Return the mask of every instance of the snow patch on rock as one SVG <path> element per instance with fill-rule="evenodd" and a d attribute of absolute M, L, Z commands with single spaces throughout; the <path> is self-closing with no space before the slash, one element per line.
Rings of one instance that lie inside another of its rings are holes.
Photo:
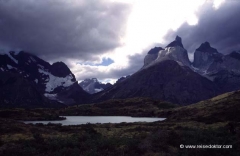
<path fill-rule="evenodd" d="M 43 66 L 38 64 L 37 66 L 41 68 L 41 69 L 45 69 L 44 68 Z"/>
<path fill-rule="evenodd" d="M 63 78 L 61 77 L 57 77 L 48 72 L 41 69 L 38 69 L 39 72 L 49 77 L 48 78 L 48 79 L 45 80 L 46 87 L 45 91 L 49 93 L 53 91 L 54 91 L 54 89 L 60 86 L 67 87 L 71 86 L 74 82 L 72 81 L 73 77 L 71 74 Z"/>
<path fill-rule="evenodd" d="M 105 90 L 103 88 L 97 89 L 98 88 L 94 89 L 95 91 L 95 93 Z"/>
<path fill-rule="evenodd" d="M 156 61 L 161 61 L 163 59 L 167 59 L 165 58 L 181 62 L 182 64 L 186 66 L 190 66 L 190 60 L 189 62 L 187 51 L 183 48 L 179 46 L 175 46 L 177 47 L 168 47 L 163 50 L 159 51 L 158 55 L 158 59 L 157 57 Z"/>
<path fill-rule="evenodd" d="M 6 53 L 17 65 L 18 63 L 18 61 L 13 57 L 12 56 L 10 53 Z"/>
<path fill-rule="evenodd" d="M 36 79 L 34 80 L 36 84 L 38 83 L 38 79 Z"/>
<path fill-rule="evenodd" d="M 7 64 L 7 68 L 10 70 L 11 69 L 15 69 L 17 68 L 13 67 L 12 66 Z"/>
<path fill-rule="evenodd" d="M 29 58 L 34 62 L 36 62 L 36 60 L 32 57 Z"/>
<path fill-rule="evenodd" d="M 51 94 L 45 93 L 44 96 L 49 99 L 52 100 L 59 101 L 57 102 L 63 103 L 65 102 L 61 101 L 57 98 L 57 94 Z"/>

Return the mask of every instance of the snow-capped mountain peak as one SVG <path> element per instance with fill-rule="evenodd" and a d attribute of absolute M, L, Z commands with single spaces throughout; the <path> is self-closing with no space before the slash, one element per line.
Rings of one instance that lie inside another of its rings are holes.
<path fill-rule="evenodd" d="M 51 65 L 47 62 L 29 53 L 22 51 L 18 53 L 16 53 L 12 51 L 8 53 L 0 56 L 5 62 L 4 61 L 0 63 L 0 67 L 6 71 L 11 71 L 16 72 L 27 78 L 29 79 L 27 80 L 34 82 L 40 87 L 43 92 L 49 93 L 58 92 L 56 91 L 59 87 L 63 88 L 64 87 L 68 87 L 74 83 L 75 82 L 76 82 L 75 76 L 71 73 L 70 69 L 62 62 L 58 62 L 54 63 Z"/>
<path fill-rule="evenodd" d="M 84 90 L 89 93 L 92 94 L 99 92 L 107 88 L 113 86 L 110 83 L 104 84 L 100 82 L 99 82 L 97 78 L 90 78 L 86 79 L 79 83 L 79 84 L 83 89 Z"/>

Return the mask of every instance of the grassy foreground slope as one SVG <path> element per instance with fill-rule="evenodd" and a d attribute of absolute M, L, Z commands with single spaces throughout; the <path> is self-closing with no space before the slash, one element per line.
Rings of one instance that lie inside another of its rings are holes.
<path fill-rule="evenodd" d="M 240 122 L 240 91 L 233 91 L 235 92 L 231 92 L 220 95 L 208 100 L 202 101 L 198 103 L 187 106 L 175 108 L 170 110 L 164 110 L 159 112 L 157 116 L 164 116 L 168 118 L 168 120 L 172 120 L 177 121 L 177 120 L 184 121 L 190 121 L 188 120 L 209 123 L 223 122 L 227 121 Z"/>

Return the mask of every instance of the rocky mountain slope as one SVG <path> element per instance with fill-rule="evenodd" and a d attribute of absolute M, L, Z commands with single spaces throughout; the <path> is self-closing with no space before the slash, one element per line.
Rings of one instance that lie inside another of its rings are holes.
<path fill-rule="evenodd" d="M 65 106 L 56 101 L 49 100 L 49 99 L 44 96 L 43 95 L 37 88 L 34 84 L 26 79 L 21 75 L 16 73 L 6 72 L 0 71 L 0 106 L 1 108 L 6 107 L 4 108 L 19 107 L 29 108 L 42 107 L 40 108 L 47 107 L 62 107 Z"/>
<path fill-rule="evenodd" d="M 209 80 L 192 71 L 191 69 L 185 66 L 183 67 L 176 62 L 172 60 L 164 60 L 155 65 L 137 72 L 127 79 L 100 93 L 96 95 L 96 99 L 93 100 L 102 101 L 109 99 L 112 99 L 138 97 L 152 97 L 150 98 L 165 100 L 173 103 L 182 104 L 189 104 L 205 99 L 215 96 L 219 91 L 217 86 Z"/>
<path fill-rule="evenodd" d="M 77 82 L 73 73 L 69 69 L 63 62 L 57 62 L 52 64 L 52 65 L 45 61 L 29 53 L 22 51 L 18 53 L 11 51 L 12 52 L 0 54 L 0 67 L 1 75 L 7 75 L 16 74 L 14 82 L 22 81 L 19 79 L 24 79 L 25 84 L 30 88 L 35 88 L 38 94 L 42 96 L 43 95 L 49 99 L 57 101 L 64 104 L 71 104 L 75 102 L 85 102 L 87 97 L 90 96 L 86 92 L 82 90 L 82 88 L 78 86 Z M 28 96 L 24 96 L 26 92 L 30 92 L 30 90 L 22 91 L 23 95 L 19 94 L 19 99 L 27 99 Z M 12 93 L 17 92 L 15 89 L 14 84 L 8 86 L 8 90 Z M 9 77 L 5 77 L 3 84 L 7 81 L 11 81 L 12 77 L 8 76 Z M 2 95 L 1 99 L 11 98 L 10 94 L 8 95 Z M 41 104 L 41 99 L 40 100 L 37 96 L 35 102 L 33 100 L 32 103 L 34 105 L 38 99 Z M 4 93 L 4 87 L 1 87 L 0 90 Z M 23 102 L 18 101 L 19 105 Z M 68 94 L 63 94 L 64 92 L 68 92 Z M 8 102 L 2 103 L 8 105 Z M 32 102 L 28 102 L 29 105 Z M 78 97 L 82 97 L 81 99 Z M 16 104 L 16 102 L 13 103 Z"/>
<path fill-rule="evenodd" d="M 165 100 L 170 102 L 184 105 L 193 103 L 210 98 L 218 94 L 219 94 L 220 90 L 216 84 L 204 77 L 193 71 L 190 67 L 190 62 L 187 55 L 187 51 L 183 47 L 181 40 L 181 38 L 177 36 L 175 40 L 168 45 L 165 49 L 157 47 L 151 50 L 150 51 L 145 58 L 145 63 L 142 69 L 137 72 L 131 76 L 127 79 L 121 82 L 116 84 L 112 87 L 96 95 L 94 100 L 99 101 L 103 101 L 107 99 L 127 98 L 136 97 L 152 97 L 150 98 Z M 158 56 L 154 58 L 153 56 L 149 59 L 151 55 L 156 55 L 157 54 Z"/>
<path fill-rule="evenodd" d="M 86 79 L 79 83 L 79 84 L 83 89 L 84 90 L 89 93 L 92 94 L 102 91 L 107 88 L 111 87 L 113 85 L 109 83 L 105 84 L 102 83 L 97 80 L 97 78 L 88 78 L 90 79 Z"/>

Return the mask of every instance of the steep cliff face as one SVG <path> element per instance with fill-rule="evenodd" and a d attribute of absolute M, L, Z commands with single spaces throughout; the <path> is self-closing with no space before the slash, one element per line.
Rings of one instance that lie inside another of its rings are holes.
<path fill-rule="evenodd" d="M 161 50 L 158 55 L 158 59 L 157 57 L 156 62 L 159 62 L 163 60 L 173 60 L 180 64 L 180 65 L 185 66 L 190 66 L 190 62 L 188 56 L 187 51 L 183 48 L 179 46 L 175 46 L 177 47 L 168 47 L 164 49 L 166 50 Z"/>
<path fill-rule="evenodd" d="M 185 66 L 190 66 L 190 63 L 187 52 L 184 48 L 182 42 L 181 38 L 178 36 L 177 36 L 174 41 L 167 45 L 165 49 L 164 49 L 160 47 L 156 47 L 150 50 L 146 56 L 144 60 L 144 65 L 143 67 L 144 69 L 157 63 L 166 60 L 173 60 L 180 64 L 178 65 Z"/>
<path fill-rule="evenodd" d="M 194 59 L 193 66 L 197 69 L 199 73 L 203 74 L 205 73 L 212 72 L 217 67 L 219 63 L 222 63 L 223 59 L 223 55 L 220 53 L 214 48 L 210 46 L 209 42 L 204 42 L 206 43 L 201 44 L 199 48 L 197 48 L 194 54 Z M 215 67 L 211 67 L 210 69 L 210 66 L 213 66 L 213 63 Z"/>

